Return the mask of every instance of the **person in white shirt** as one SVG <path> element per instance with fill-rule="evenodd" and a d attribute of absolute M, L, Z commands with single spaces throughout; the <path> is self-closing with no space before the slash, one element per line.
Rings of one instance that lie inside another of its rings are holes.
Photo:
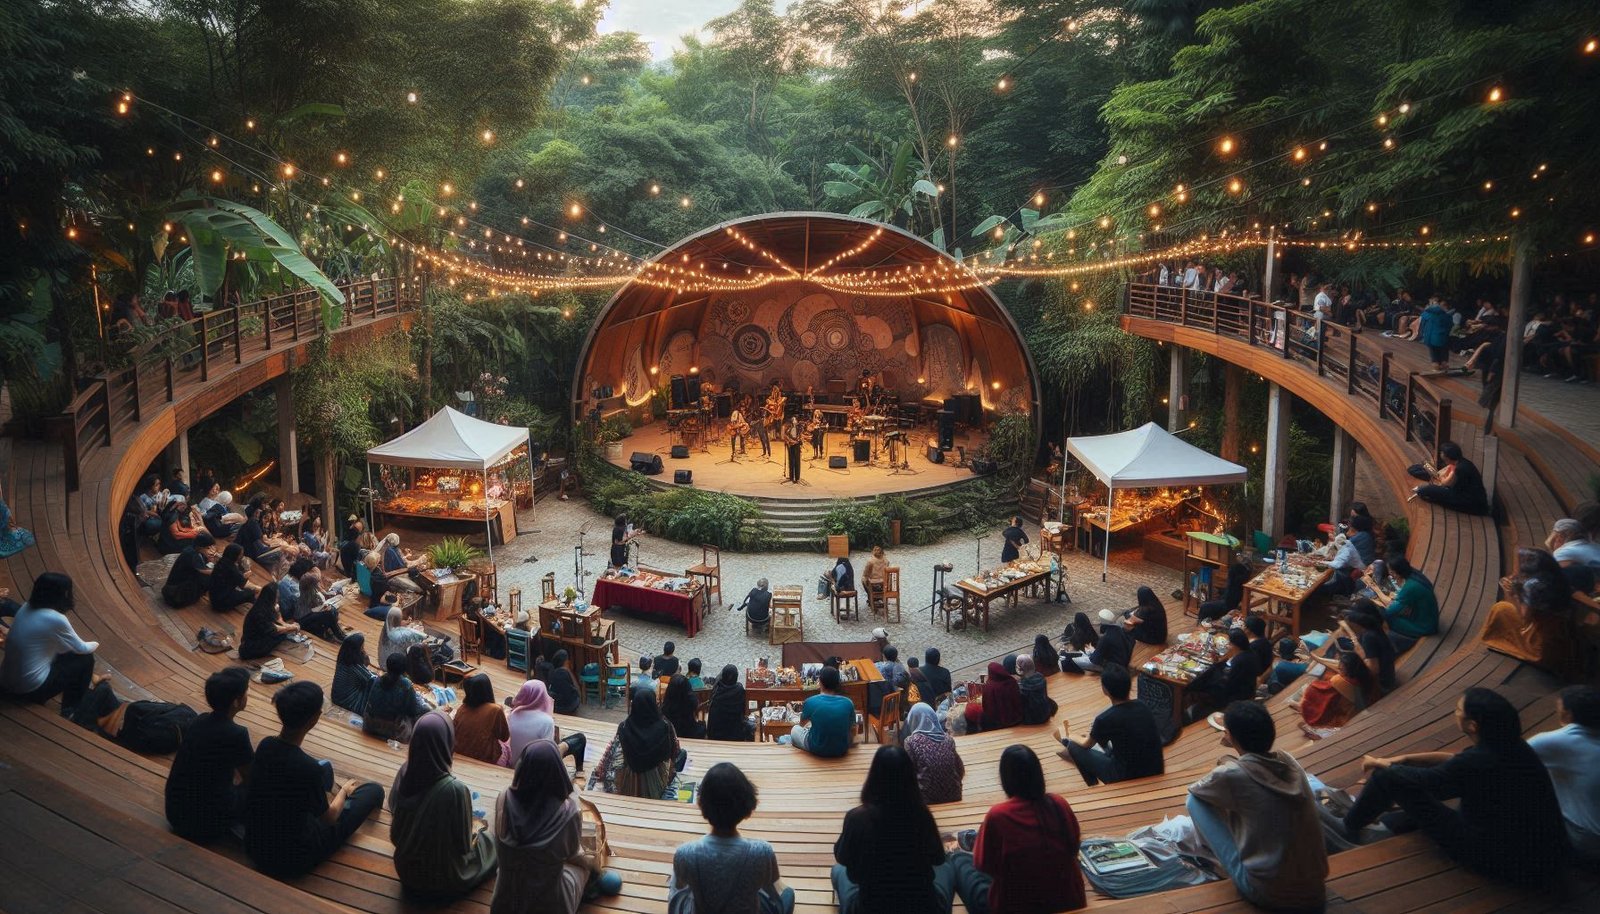
<path fill-rule="evenodd" d="M 1600 861 L 1600 688 L 1588 685 L 1573 685 L 1559 692 L 1556 709 L 1561 728 L 1531 737 L 1527 742 L 1544 764 L 1554 786 L 1571 845 L 1578 854 L 1592 861 Z"/>
<path fill-rule="evenodd" d="M 1575 565 L 1586 566 L 1600 572 L 1600 544 L 1589 538 L 1582 522 L 1571 518 L 1563 518 L 1556 521 L 1545 543 L 1558 563 L 1564 567 Z"/>
<path fill-rule="evenodd" d="M 1182 286 L 1189 289 L 1199 289 L 1199 271 L 1197 263 L 1191 262 L 1186 269 L 1183 275 Z"/>
<path fill-rule="evenodd" d="M 1332 318 L 1332 300 L 1330 292 L 1331 284 L 1324 283 L 1319 287 L 1314 299 L 1312 308 L 1314 320 L 1320 321 Z"/>
<path fill-rule="evenodd" d="M 17 698 L 41 704 L 58 695 L 62 696 L 62 712 L 64 716 L 77 705 L 92 684 L 98 642 L 83 642 L 64 614 L 73 608 L 73 589 L 71 579 L 65 574 L 47 571 L 36 579 L 28 602 L 18 610 L 7 638 L 3 659 L 0 663 L 0 691 Z"/>
<path fill-rule="evenodd" d="M 1163 263 L 1159 265 L 1158 284 L 1164 286 L 1169 284 L 1171 276 L 1170 271 L 1167 264 Z"/>

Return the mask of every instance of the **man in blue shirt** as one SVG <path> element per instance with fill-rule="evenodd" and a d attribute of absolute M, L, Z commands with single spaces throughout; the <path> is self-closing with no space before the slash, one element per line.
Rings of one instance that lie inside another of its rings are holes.
<path fill-rule="evenodd" d="M 1559 692 L 1556 709 L 1561 728 L 1533 736 L 1527 742 L 1544 764 L 1551 778 L 1565 823 L 1570 844 L 1579 855 L 1591 861 L 1600 861 L 1600 688 L 1588 685 L 1572 685 Z"/>
<path fill-rule="evenodd" d="M 841 677 L 837 667 L 824 667 L 819 675 L 821 693 L 806 700 L 802 707 L 800 724 L 792 729 L 790 739 L 791 745 L 820 757 L 842 757 L 847 753 L 852 743 L 856 718 L 854 702 L 840 693 Z"/>

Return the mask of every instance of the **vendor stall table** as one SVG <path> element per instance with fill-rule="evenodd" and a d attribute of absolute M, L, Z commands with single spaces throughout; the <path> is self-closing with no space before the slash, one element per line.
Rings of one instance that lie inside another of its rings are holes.
<path fill-rule="evenodd" d="M 517 531 L 513 503 L 508 499 L 485 499 L 457 498 L 448 494 L 406 490 L 387 500 L 374 502 L 373 509 L 377 524 L 381 529 L 386 518 L 395 517 L 421 518 L 431 521 L 446 521 L 477 526 L 488 522 L 490 540 L 493 545 L 502 545 L 516 537 Z"/>
<path fill-rule="evenodd" d="M 1329 578 L 1332 572 L 1327 566 L 1307 562 L 1296 557 L 1290 559 L 1287 573 L 1280 571 L 1276 564 L 1268 566 L 1245 585 L 1243 591 L 1242 609 L 1248 614 L 1258 612 L 1267 620 L 1269 637 L 1275 637 L 1278 628 L 1285 628 L 1289 635 L 1299 637 L 1301 613 L 1306 603 Z"/>
<path fill-rule="evenodd" d="M 640 569 L 635 576 L 628 578 L 613 576 L 603 577 L 595 581 L 591 603 L 602 608 L 618 607 L 643 614 L 667 617 L 685 626 L 689 637 L 694 637 L 699 630 L 705 606 L 704 587 L 691 583 L 680 589 L 664 589 L 656 585 L 669 580 L 688 580 L 650 569 Z"/>
<path fill-rule="evenodd" d="M 977 578 L 961 579 L 955 585 L 965 596 L 968 607 L 967 618 L 977 620 L 985 632 L 989 626 L 989 606 L 993 600 L 1004 597 L 1013 602 L 1018 594 L 1043 584 L 1045 601 L 1051 600 L 1051 570 L 1047 561 L 1028 561 L 1011 563 Z"/>
<path fill-rule="evenodd" d="M 1189 702 L 1188 687 L 1214 665 L 1227 649 L 1227 636 L 1222 633 L 1195 632 L 1182 635 L 1176 644 L 1147 661 L 1140 668 L 1137 699 L 1152 709 L 1164 744 L 1173 741 L 1182 730 L 1184 713 Z"/>

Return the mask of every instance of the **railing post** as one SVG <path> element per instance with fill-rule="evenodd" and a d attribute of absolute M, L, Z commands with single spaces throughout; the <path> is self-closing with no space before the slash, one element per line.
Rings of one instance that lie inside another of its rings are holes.
<path fill-rule="evenodd" d="M 1440 455 L 1439 450 L 1443 443 L 1452 437 L 1452 401 L 1448 398 L 1439 400 L 1437 412 L 1437 418 L 1432 453 L 1436 466 L 1440 461 Z"/>
<path fill-rule="evenodd" d="M 1326 321 L 1315 321 L 1316 335 L 1316 369 L 1319 377 L 1324 376 L 1324 352 L 1327 342 Z"/>
<path fill-rule="evenodd" d="M 1184 289 L 1183 294 L 1180 300 L 1179 321 L 1179 326 L 1187 326 L 1188 304 L 1188 290 Z"/>
<path fill-rule="evenodd" d="M 77 416 L 74 411 L 46 419 L 49 433 L 60 439 L 63 456 L 65 481 L 68 492 L 77 492 L 80 486 L 79 469 L 79 446 L 77 426 Z"/>
<path fill-rule="evenodd" d="M 1289 309 L 1285 308 L 1274 308 L 1274 321 L 1276 322 L 1280 315 L 1282 319 L 1283 336 L 1282 343 L 1282 352 L 1285 360 L 1293 359 L 1291 337 L 1300 331 L 1293 326 Z"/>
<path fill-rule="evenodd" d="M 175 401 L 175 366 L 172 358 L 169 355 L 165 360 L 166 388 L 167 388 L 167 402 L 171 403 Z"/>
<path fill-rule="evenodd" d="M 140 373 L 140 369 L 137 363 L 131 368 L 131 385 L 133 406 L 132 410 L 135 423 L 142 422 L 142 403 Z"/>
<path fill-rule="evenodd" d="M 1348 335 L 1349 343 L 1346 367 L 1347 393 L 1353 395 L 1356 391 L 1356 382 L 1355 378 L 1358 334 L 1352 333 Z"/>
<path fill-rule="evenodd" d="M 273 310 L 270 298 L 267 301 L 262 303 L 261 308 L 263 312 L 263 319 L 264 347 L 266 351 L 272 350 L 272 336 Z"/>
<path fill-rule="evenodd" d="M 297 299 L 293 304 L 292 316 L 293 320 L 292 339 L 297 343 L 300 339 L 301 312 L 300 303 Z"/>
<path fill-rule="evenodd" d="M 1386 350 L 1381 356 L 1378 386 L 1378 413 L 1380 420 L 1387 418 L 1387 386 L 1390 379 L 1392 354 Z"/>
<path fill-rule="evenodd" d="M 104 412 L 107 429 L 106 428 L 107 446 L 113 445 L 114 427 L 110 387 L 109 375 L 105 375 L 100 378 L 101 390 L 101 397 L 104 407 Z"/>
<path fill-rule="evenodd" d="M 371 305 L 370 311 L 372 319 L 375 320 L 378 315 L 378 297 L 375 289 L 370 281 L 362 283 L 367 286 Z"/>
<path fill-rule="evenodd" d="M 209 347 L 210 341 L 208 324 L 210 314 L 200 316 L 199 322 L 199 345 L 201 360 L 200 365 L 202 382 L 207 382 L 209 378 Z"/>
<path fill-rule="evenodd" d="M 1409 442 L 1414 440 L 1412 424 L 1414 412 L 1414 376 L 1408 372 L 1406 380 L 1405 391 L 1403 424 L 1405 431 L 1405 440 Z"/>
<path fill-rule="evenodd" d="M 1246 323 L 1245 334 L 1248 345 L 1252 346 L 1256 346 L 1255 327 L 1255 320 L 1257 315 L 1256 302 L 1254 299 L 1249 299 L 1247 303 Z"/>
<path fill-rule="evenodd" d="M 242 364 L 242 342 L 241 321 L 240 312 L 243 305 L 232 308 L 232 333 L 234 342 L 235 360 L 236 364 Z"/>

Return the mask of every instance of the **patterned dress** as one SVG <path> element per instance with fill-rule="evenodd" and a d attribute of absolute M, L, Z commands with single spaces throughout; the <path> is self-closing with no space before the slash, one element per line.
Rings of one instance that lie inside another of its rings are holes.
<path fill-rule="evenodd" d="M 904 748 L 913 760 L 917 773 L 918 784 L 924 800 L 928 804 L 959 802 L 962 798 L 962 787 L 964 768 L 951 737 L 938 738 L 928 733 L 913 733 L 904 740 Z"/>

